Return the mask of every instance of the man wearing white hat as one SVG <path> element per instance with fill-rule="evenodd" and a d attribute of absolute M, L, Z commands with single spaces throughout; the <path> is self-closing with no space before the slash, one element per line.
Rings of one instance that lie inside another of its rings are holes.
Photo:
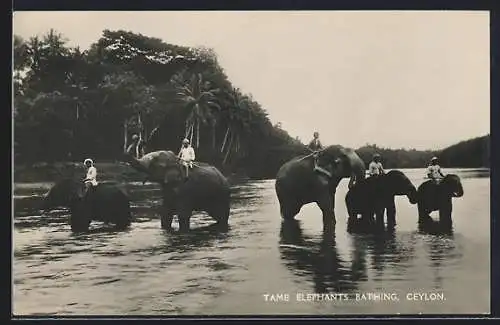
<path fill-rule="evenodd" d="M 91 187 L 99 185 L 96 179 L 97 175 L 97 171 L 92 160 L 93 159 L 88 158 L 84 160 L 84 164 L 87 169 L 87 172 L 86 177 L 83 182 L 84 182 L 85 186 L 85 190 L 84 194 L 86 195 Z"/>
<path fill-rule="evenodd" d="M 186 169 L 186 173 L 185 177 L 187 178 L 188 176 L 189 168 L 193 168 L 193 162 L 195 159 L 195 153 L 193 148 L 190 144 L 190 142 L 186 137 L 182 142 L 182 146 L 181 148 L 178 156 L 182 162 Z"/>
<path fill-rule="evenodd" d="M 369 170 L 369 175 L 370 177 L 377 176 L 381 175 L 385 173 L 381 161 L 380 162 L 381 158 L 380 156 L 377 152 L 376 155 L 375 153 L 371 162 L 370 162 L 368 170 Z"/>
<path fill-rule="evenodd" d="M 427 169 L 427 177 L 432 180 L 436 183 L 439 183 L 442 178 L 444 178 L 444 176 L 439 165 L 439 161 L 437 157 L 433 157 Z"/>

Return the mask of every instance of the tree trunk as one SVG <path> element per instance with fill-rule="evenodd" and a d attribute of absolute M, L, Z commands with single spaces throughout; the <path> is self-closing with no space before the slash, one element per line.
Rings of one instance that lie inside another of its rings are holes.
<path fill-rule="evenodd" d="M 137 118 L 139 130 L 139 140 L 142 141 L 143 139 L 143 127 L 142 122 L 141 115 L 142 114 L 138 113 Z"/>
<path fill-rule="evenodd" d="M 196 122 L 193 122 L 193 124 L 191 126 L 190 141 L 191 145 L 193 143 L 194 129 L 194 124 Z"/>
<path fill-rule="evenodd" d="M 225 147 L 228 136 L 230 131 L 230 127 L 228 127 L 226 132 L 224 138 L 221 148 L 221 153 L 223 152 Z"/>
<path fill-rule="evenodd" d="M 197 142 L 196 147 L 199 148 L 200 132 L 200 122 L 198 119 L 197 124 L 197 132 L 196 130 L 197 138 Z"/>
<path fill-rule="evenodd" d="M 123 128 L 124 132 L 123 137 L 124 135 L 124 148 L 123 146 L 124 152 L 127 152 L 127 148 L 128 132 L 128 124 L 126 118 L 123 123 Z"/>
<path fill-rule="evenodd" d="M 187 121 L 186 120 L 186 124 L 185 137 L 183 138 L 189 138 L 190 133 L 192 128 L 192 124 Z"/>
<path fill-rule="evenodd" d="M 215 150 L 216 146 L 216 128 L 214 123 L 212 126 L 212 149 Z"/>
<path fill-rule="evenodd" d="M 234 136 L 233 133 L 230 138 L 227 150 L 223 161 L 223 164 L 224 166 L 228 158 L 232 148 L 231 149 L 232 145 L 232 144 Z"/>

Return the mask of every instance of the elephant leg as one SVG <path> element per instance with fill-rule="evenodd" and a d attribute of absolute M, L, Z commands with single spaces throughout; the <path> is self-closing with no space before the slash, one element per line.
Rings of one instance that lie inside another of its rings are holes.
<path fill-rule="evenodd" d="M 377 209 L 376 208 L 375 215 L 375 223 L 377 227 L 383 227 L 384 225 L 384 218 L 385 208 L 381 207 Z"/>
<path fill-rule="evenodd" d="M 173 215 L 170 211 L 166 211 L 162 213 L 161 220 L 161 228 L 165 230 L 172 230 Z"/>
<path fill-rule="evenodd" d="M 187 206 L 187 204 L 183 204 L 179 210 L 178 216 L 179 226 L 179 231 L 184 232 L 186 232 L 190 230 L 190 220 L 192 213 L 192 209 Z"/>
<path fill-rule="evenodd" d="M 184 232 L 188 232 L 190 229 L 190 215 L 186 214 L 186 215 L 179 216 L 179 231 Z"/>
<path fill-rule="evenodd" d="M 127 205 L 122 208 L 119 213 L 117 213 L 120 219 L 116 222 L 116 228 L 120 230 L 122 230 L 128 228 L 131 224 L 131 220 L 132 218 L 130 209 L 127 202 Z"/>
<path fill-rule="evenodd" d="M 418 205 L 419 223 L 422 224 L 426 223 L 430 221 L 431 221 L 431 216 L 430 218 L 429 212 L 426 208 L 424 203 L 422 202 L 418 202 L 417 207 Z"/>
<path fill-rule="evenodd" d="M 283 219 L 288 221 L 294 219 L 296 215 L 300 212 L 301 207 L 300 205 L 296 203 L 285 202 L 280 204 L 280 209 L 281 215 Z"/>
<path fill-rule="evenodd" d="M 396 224 L 396 209 L 395 204 L 394 197 L 390 197 L 392 198 L 388 199 L 387 206 L 386 205 L 387 217 L 387 226 L 390 228 L 394 228 Z"/>
<path fill-rule="evenodd" d="M 172 225 L 173 217 L 175 213 L 175 197 L 165 189 L 163 189 L 163 200 L 161 208 L 161 228 L 165 230 L 171 231 L 172 229 Z"/>
<path fill-rule="evenodd" d="M 89 230 L 90 222 L 91 224 L 91 219 L 89 215 L 85 213 L 72 213 L 70 217 L 70 222 L 71 230 L 76 233 L 79 232 L 86 232 Z"/>
<path fill-rule="evenodd" d="M 352 192 L 348 192 L 345 198 L 345 202 L 347 210 L 348 215 L 347 226 L 347 230 L 350 234 L 355 228 L 357 219 L 357 209 L 360 207 L 356 207 Z"/>
<path fill-rule="evenodd" d="M 334 209 L 334 200 L 331 199 L 329 195 L 324 195 L 321 199 L 317 201 L 317 206 L 321 209 L 322 213 L 323 221 L 323 230 L 326 232 L 331 232 L 334 228 L 336 223 Z"/>
<path fill-rule="evenodd" d="M 451 227 L 452 223 L 451 212 L 452 214 L 452 206 L 451 197 L 444 202 L 440 208 L 439 213 L 439 221 L 441 225 L 447 228 Z"/>
<path fill-rule="evenodd" d="M 217 221 L 217 225 L 221 226 L 222 227 L 227 227 L 228 225 L 228 221 L 230 212 L 230 208 L 228 203 L 227 205 L 222 205 L 214 208 L 209 211 L 208 212 L 208 213 L 211 217 Z"/>

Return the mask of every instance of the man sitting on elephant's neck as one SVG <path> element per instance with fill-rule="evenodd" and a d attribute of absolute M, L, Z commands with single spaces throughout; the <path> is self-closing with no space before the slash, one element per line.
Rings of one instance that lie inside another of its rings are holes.
<path fill-rule="evenodd" d="M 313 152 L 314 162 L 314 167 L 316 170 L 317 166 L 318 156 L 318 151 L 323 149 L 323 147 L 319 139 L 319 133 L 314 131 L 313 138 L 308 145 L 308 148 Z"/>
<path fill-rule="evenodd" d="M 433 180 L 435 184 L 439 184 L 439 183 L 444 177 L 444 176 L 439 165 L 439 161 L 437 157 L 433 157 L 427 169 L 427 177 L 432 180 Z"/>
<path fill-rule="evenodd" d="M 185 168 L 185 177 L 187 180 L 189 172 L 189 169 L 193 167 L 193 162 L 195 159 L 195 153 L 193 148 L 190 144 L 190 142 L 186 137 L 182 142 L 182 146 L 178 155 L 182 163 Z"/>
<path fill-rule="evenodd" d="M 88 158 L 84 160 L 84 164 L 87 169 L 87 172 L 86 177 L 83 181 L 85 185 L 84 196 L 85 198 L 90 189 L 98 185 L 98 183 L 96 179 L 97 175 L 97 171 L 95 167 L 94 166 L 92 159 Z"/>
<path fill-rule="evenodd" d="M 369 176 L 372 177 L 376 177 L 385 174 L 381 161 L 381 158 L 379 154 L 377 153 L 378 154 L 374 154 L 373 158 L 369 165 Z"/>
<path fill-rule="evenodd" d="M 308 148 L 314 152 L 323 149 L 323 147 L 319 139 L 319 133 L 314 131 L 313 138 L 308 145 Z"/>

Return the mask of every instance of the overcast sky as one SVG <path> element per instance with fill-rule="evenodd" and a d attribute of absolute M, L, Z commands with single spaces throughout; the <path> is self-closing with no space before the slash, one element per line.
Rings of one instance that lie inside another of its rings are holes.
<path fill-rule="evenodd" d="M 169 43 L 190 46 L 202 45 L 214 48 L 219 58 L 220 63 L 235 86 L 252 95 L 267 111 L 273 123 L 279 122 L 293 136 L 307 142 L 315 130 L 319 131 L 323 143 L 356 147 L 369 143 L 396 148 L 439 149 L 459 141 L 489 133 L 490 114 L 489 95 L 489 12 L 461 12 L 457 11 L 415 12 L 390 11 L 386 12 L 299 11 L 277 12 L 196 12 L 192 11 L 164 12 L 15 12 L 13 32 L 25 38 L 44 34 L 52 27 L 69 39 L 69 44 L 86 48 L 100 37 L 104 29 L 116 30 L 122 29 L 160 38 Z"/>

